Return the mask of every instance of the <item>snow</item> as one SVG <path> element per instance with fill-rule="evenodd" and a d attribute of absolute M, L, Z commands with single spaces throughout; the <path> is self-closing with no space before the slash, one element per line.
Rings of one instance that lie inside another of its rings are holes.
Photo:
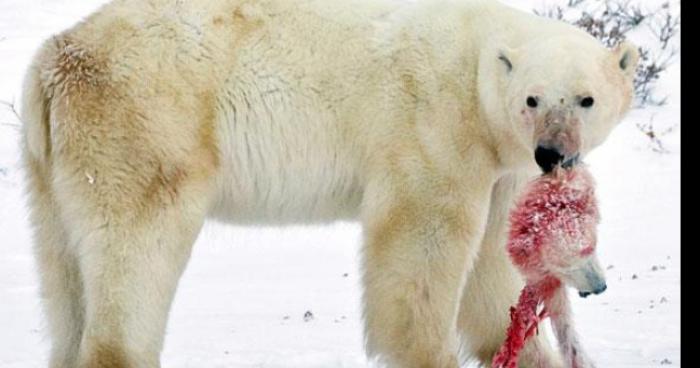
<path fill-rule="evenodd" d="M 342 223 L 321 227 L 257 228 L 233 227 L 213 223 L 206 225 L 194 248 L 193 256 L 183 277 L 171 313 L 163 356 L 164 367 L 251 367 L 283 368 L 368 367 L 363 351 L 358 268 L 360 229 L 356 223 Z M 597 182 L 602 220 L 599 230 L 598 254 L 608 269 L 608 292 L 582 300 L 572 295 L 577 326 L 589 355 L 602 367 L 680 367 L 680 127 L 662 138 L 668 153 L 651 151 L 648 139 L 634 125 L 651 121 L 658 130 L 680 124 L 680 65 L 678 61 L 659 83 L 659 90 L 670 98 L 666 106 L 632 111 L 603 146 L 586 158 Z M 41 314 L 20 167 L 16 119 L 9 109 L 0 105 L 0 283 L 0 368 L 21 368 L 45 366 L 49 347 Z M 19 98 L 22 75 L 34 51 L 44 38 L 75 23 L 101 4 L 102 0 L 0 0 L 0 100 L 11 101 Z M 540 4 L 538 0 L 508 0 L 511 4 L 526 10 Z M 314 318 L 304 321 L 305 312 L 311 311 Z"/>

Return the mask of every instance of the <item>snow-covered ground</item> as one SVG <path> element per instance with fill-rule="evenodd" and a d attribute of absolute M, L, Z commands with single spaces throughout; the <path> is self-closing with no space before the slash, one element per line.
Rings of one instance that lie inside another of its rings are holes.
<path fill-rule="evenodd" d="M 193 257 L 179 287 L 169 323 L 163 359 L 164 367 L 317 367 L 367 367 L 362 347 L 358 266 L 360 231 L 358 224 L 339 223 L 328 227 L 244 228 L 207 224 L 195 246 Z M 576 321 L 585 344 L 600 367 L 680 367 L 680 128 L 662 138 L 669 153 L 652 152 L 647 139 L 634 125 L 651 121 L 661 130 L 680 123 L 680 64 L 675 64 L 659 83 L 660 94 L 670 96 L 667 106 L 633 111 L 612 134 L 606 144 L 587 158 L 598 183 L 602 215 L 600 230 L 600 256 L 607 266 L 609 290 L 599 297 L 575 300 Z M 24 198 L 22 173 L 18 165 L 18 133 L 12 112 L 0 105 L 0 368 L 24 368 L 45 366 L 48 347 L 41 315 Z M 71 25 L 99 5 L 104 0 L 0 0 L 0 100 L 11 101 L 18 98 L 24 69 L 42 38 Z M 508 0 L 512 4 L 527 10 L 540 2 L 536 0 Z M 313 313 L 313 319 L 303 320 L 306 311 Z"/>

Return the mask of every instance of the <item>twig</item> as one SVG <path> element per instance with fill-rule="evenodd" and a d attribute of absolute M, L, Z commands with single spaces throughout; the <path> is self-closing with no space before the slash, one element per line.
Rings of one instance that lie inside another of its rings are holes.
<path fill-rule="evenodd" d="M 9 102 L 2 100 L 0 100 L 0 105 L 3 105 L 12 112 L 18 122 L 22 122 L 21 117 L 16 108 L 14 101 L 13 102 Z M 0 125 L 5 126 L 14 127 L 12 128 L 20 129 L 22 125 L 18 123 L 14 123 L 0 122 Z"/>
<path fill-rule="evenodd" d="M 670 152 L 664 145 L 660 138 L 674 131 L 678 127 L 678 123 L 660 132 L 657 132 L 654 127 L 653 124 L 656 114 L 655 114 L 650 118 L 649 123 L 645 124 L 637 123 L 636 126 L 645 136 L 649 138 L 651 147 L 652 150 L 659 153 L 668 153 Z"/>
<path fill-rule="evenodd" d="M 20 129 L 21 126 L 18 124 L 14 123 L 10 123 L 0 122 L 0 126 L 6 126 L 11 127 L 16 129 Z"/>
<path fill-rule="evenodd" d="M 669 42 L 677 35 L 680 30 L 680 15 L 672 15 L 670 9 L 670 5 L 667 1 L 658 11 L 665 11 L 665 17 L 660 21 L 658 21 L 654 24 L 650 24 L 649 27 L 652 33 L 658 38 L 661 43 L 661 49 L 664 50 L 668 47 Z"/>

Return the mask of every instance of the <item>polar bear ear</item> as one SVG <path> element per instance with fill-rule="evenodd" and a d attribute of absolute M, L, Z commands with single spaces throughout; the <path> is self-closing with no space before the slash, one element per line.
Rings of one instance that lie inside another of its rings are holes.
<path fill-rule="evenodd" d="M 629 77 L 634 77 L 640 56 L 637 46 L 628 41 L 624 41 L 614 48 L 613 52 L 617 60 L 618 65 L 625 75 Z"/>
<path fill-rule="evenodd" d="M 498 51 L 498 59 L 503 65 L 506 68 L 507 72 L 512 72 L 514 63 L 516 56 L 516 51 L 506 47 L 501 47 Z"/>

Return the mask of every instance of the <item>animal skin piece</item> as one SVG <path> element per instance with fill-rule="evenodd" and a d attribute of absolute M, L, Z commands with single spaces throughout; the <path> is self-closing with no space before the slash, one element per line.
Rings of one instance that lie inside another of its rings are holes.
<path fill-rule="evenodd" d="M 510 309 L 511 324 L 508 329 L 506 339 L 492 361 L 492 368 L 517 368 L 519 355 L 528 339 L 536 333 L 538 324 L 550 316 L 565 362 L 565 367 L 594 367 L 581 348 L 573 328 L 573 322 L 565 286 L 568 280 L 563 280 L 563 275 L 572 274 L 581 269 L 588 259 L 595 259 L 596 229 L 599 218 L 592 177 L 582 165 L 571 169 L 558 168 L 551 173 L 542 176 L 530 183 L 510 214 L 510 228 L 507 250 L 513 262 L 525 278 L 526 284 L 521 293 L 517 305 Z"/>

